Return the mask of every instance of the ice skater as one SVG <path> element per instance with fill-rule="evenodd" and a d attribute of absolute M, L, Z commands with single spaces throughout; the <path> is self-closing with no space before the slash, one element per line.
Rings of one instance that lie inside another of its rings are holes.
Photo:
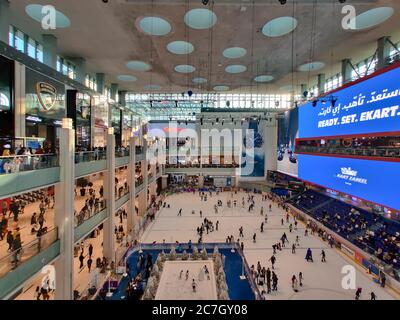
<path fill-rule="evenodd" d="M 299 284 L 302 288 L 303 284 L 303 278 L 304 280 L 302 272 L 299 272 Z"/>
<path fill-rule="evenodd" d="M 271 263 L 271 264 L 273 271 L 275 268 L 274 267 L 276 260 L 276 258 L 273 254 L 269 260 Z"/>
<path fill-rule="evenodd" d="M 243 231 L 243 227 L 241 226 L 239 229 L 239 237 L 244 237 Z"/>
<path fill-rule="evenodd" d="M 179 211 L 177 216 L 182 216 L 182 207 Z"/>
<path fill-rule="evenodd" d="M 295 275 L 293 275 L 291 280 L 292 284 L 292 289 L 295 291 L 293 292 L 298 292 L 298 281 Z"/>
<path fill-rule="evenodd" d="M 186 271 L 185 280 L 188 280 L 189 276 L 189 270 Z"/>
<path fill-rule="evenodd" d="M 359 300 L 362 292 L 362 288 L 358 288 L 355 294 L 355 300 Z"/>
<path fill-rule="evenodd" d="M 292 254 L 295 254 L 296 252 L 296 244 L 292 244 Z"/>
<path fill-rule="evenodd" d="M 179 275 L 179 279 L 182 279 L 183 271 L 184 270 L 181 270 Z"/>
<path fill-rule="evenodd" d="M 322 250 L 321 255 L 321 262 L 326 263 L 326 255 L 324 250 Z"/>
<path fill-rule="evenodd" d="M 310 248 L 308 248 L 307 251 L 306 256 L 305 258 L 308 263 L 310 261 L 313 262 L 312 252 Z"/>
<path fill-rule="evenodd" d="M 256 243 L 256 233 L 254 233 L 253 238 L 253 243 Z"/>
<path fill-rule="evenodd" d="M 261 223 L 260 230 L 261 233 L 265 232 L 264 231 L 264 223 Z"/>
<path fill-rule="evenodd" d="M 194 294 L 196 292 L 197 284 L 195 281 L 195 279 L 193 279 L 192 282 L 192 287 Z"/>

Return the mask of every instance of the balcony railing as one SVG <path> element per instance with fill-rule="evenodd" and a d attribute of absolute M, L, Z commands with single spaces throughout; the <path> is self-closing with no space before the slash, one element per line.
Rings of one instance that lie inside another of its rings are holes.
<path fill-rule="evenodd" d="M 94 205 L 95 206 L 91 209 L 89 208 L 85 210 L 82 209 L 80 212 L 75 214 L 75 227 L 77 227 L 83 224 L 83 223 L 91 218 L 105 209 L 106 209 L 106 202 L 107 201 L 103 200 Z"/>
<path fill-rule="evenodd" d="M 115 157 L 119 158 L 124 157 L 129 157 L 130 153 L 130 150 L 125 148 L 126 149 L 117 149 L 115 152 Z"/>
<path fill-rule="evenodd" d="M 8 254 L 0 259 L 0 277 L 2 277 L 19 266 L 20 265 L 50 246 L 56 241 L 58 240 L 58 228 L 53 228 L 41 236 L 30 242 L 21 246 L 21 247 Z"/>
<path fill-rule="evenodd" d="M 30 155 L 4 156 L 0 157 L 0 175 L 31 171 L 51 168 L 59 166 L 59 160 L 58 155 L 54 154 L 43 154 L 41 155 Z"/>
<path fill-rule="evenodd" d="M 79 152 L 75 153 L 75 162 L 76 164 L 85 162 L 98 161 L 102 160 L 106 160 L 106 151 L 90 151 L 86 152 Z"/>
<path fill-rule="evenodd" d="M 345 155 L 365 157 L 371 157 L 392 158 L 400 158 L 400 148 L 385 147 L 367 148 L 328 148 L 312 146 L 296 146 L 296 153 L 309 153 L 330 154 Z"/>

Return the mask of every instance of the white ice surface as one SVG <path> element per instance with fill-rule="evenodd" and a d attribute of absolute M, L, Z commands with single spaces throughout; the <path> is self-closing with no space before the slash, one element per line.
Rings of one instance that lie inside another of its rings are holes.
<path fill-rule="evenodd" d="M 216 282 L 212 260 L 202 261 L 166 261 L 164 267 L 156 295 L 155 300 L 217 300 Z M 205 276 L 199 277 L 200 272 L 205 265 L 206 265 L 210 273 L 210 281 Z M 197 285 L 196 292 L 193 292 L 192 283 L 193 278 Z M 189 276 L 188 280 L 185 279 L 185 275 L 187 270 L 189 271 Z M 183 270 L 183 274 L 181 280 L 179 277 L 181 270 Z"/>
<path fill-rule="evenodd" d="M 344 276 L 341 272 L 344 265 L 354 265 L 356 269 L 356 286 L 363 289 L 361 299 L 368 299 L 371 291 L 375 292 L 377 299 L 394 299 L 393 292 L 383 289 L 373 281 L 363 268 L 359 267 L 336 249 L 332 249 L 325 243 L 315 236 L 304 237 L 304 226 L 299 222 L 299 230 L 290 233 L 287 222 L 281 227 L 281 218 L 285 216 L 283 210 L 273 204 L 272 212 L 268 212 L 269 201 L 261 202 L 261 195 L 255 195 L 256 205 L 252 214 L 247 212 L 248 205 L 246 200 L 245 208 L 242 208 L 242 197 L 248 198 L 245 193 L 239 193 L 232 198 L 230 192 L 221 193 L 218 197 L 214 194 L 207 202 L 201 202 L 197 192 L 195 195 L 186 193 L 179 194 L 168 197 L 166 201 L 172 208 L 164 208 L 159 212 L 155 221 L 148 228 L 142 238 L 142 242 L 147 243 L 167 241 L 187 243 L 191 239 L 194 244 L 198 239 L 196 229 L 206 217 L 215 223 L 219 220 L 219 231 L 215 231 L 203 237 L 204 242 L 225 242 L 227 235 L 233 235 L 237 240 L 240 226 L 244 227 L 244 253 L 249 264 L 256 266 L 258 261 L 265 267 L 270 267 L 268 260 L 272 254 L 272 244 L 277 243 L 285 231 L 291 244 L 281 252 L 277 252 L 276 272 L 279 279 L 277 292 L 267 296 L 268 299 L 354 299 L 355 290 L 343 290 L 341 284 Z M 294 273 L 297 277 L 299 272 L 303 272 L 304 280 L 304 286 L 295 294 L 291 287 L 291 278 Z M 260 233 L 260 225 L 265 219 L 260 214 L 261 205 L 268 216 L 268 223 L 264 228 L 264 233 Z M 300 246 L 295 254 L 291 254 L 291 246 L 297 234 L 300 238 Z M 313 250 L 314 263 L 307 263 L 304 258 L 307 247 Z M 238 204 L 236 208 L 228 208 L 225 203 L 228 199 L 236 199 Z M 224 206 L 219 208 L 219 214 L 214 214 L 214 206 L 219 198 L 223 201 Z M 320 263 L 320 253 L 323 248 L 326 253 L 327 263 Z M 257 242 L 253 244 L 252 237 L 255 232 L 257 233 Z M 182 216 L 178 218 L 177 213 L 181 207 L 183 211 Z M 199 210 L 203 211 L 203 219 L 199 215 Z M 192 208 L 197 214 L 192 215 Z"/>

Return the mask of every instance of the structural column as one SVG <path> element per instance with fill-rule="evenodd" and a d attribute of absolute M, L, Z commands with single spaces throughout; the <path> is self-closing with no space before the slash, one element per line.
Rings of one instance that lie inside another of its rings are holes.
<path fill-rule="evenodd" d="M 351 81 L 352 75 L 352 69 L 351 60 L 349 59 L 344 59 L 343 58 L 342 63 L 341 71 L 343 79 L 343 84 L 345 84 Z"/>
<path fill-rule="evenodd" d="M 384 68 L 387 65 L 386 58 L 390 56 L 391 46 L 390 41 L 389 43 L 390 37 L 386 36 L 383 37 L 379 38 L 378 40 L 377 57 L 378 61 L 377 65 L 378 69 Z"/>
<path fill-rule="evenodd" d="M 276 171 L 277 169 L 277 121 L 274 116 L 271 123 L 266 123 L 264 134 L 265 156 L 265 176 L 267 176 L 268 170 L 272 171 Z"/>
<path fill-rule="evenodd" d="M 55 189 L 55 224 L 58 228 L 58 232 L 60 241 L 60 258 L 55 262 L 56 274 L 56 292 L 55 296 L 56 300 L 73 300 L 73 263 L 74 259 L 73 255 L 74 237 L 74 211 L 75 195 L 74 191 L 75 185 L 75 167 L 74 163 L 75 145 L 75 133 L 72 127 L 72 119 L 63 119 L 63 126 L 60 133 L 60 151 L 59 158 L 60 164 L 60 183 L 56 184 Z"/>
<path fill-rule="evenodd" d="M 133 236 L 134 229 L 138 222 L 137 216 L 135 208 L 136 188 L 135 184 L 136 180 L 135 178 L 136 158 L 136 144 L 135 137 L 130 137 L 130 160 L 128 168 L 128 183 L 130 190 L 130 202 L 128 203 L 127 218 L 127 232 Z"/>
<path fill-rule="evenodd" d="M 144 207 L 145 212 L 147 212 L 148 204 L 148 185 L 149 181 L 148 176 L 149 173 L 148 168 L 148 154 L 147 150 L 148 148 L 148 144 L 147 139 L 144 139 L 143 141 L 143 145 L 144 163 L 144 167 L 143 174 L 145 190 L 145 198 Z"/>
<path fill-rule="evenodd" d="M 10 22 L 9 1 L 5 0 L 0 0 L 0 41 L 2 41 L 5 43 L 9 43 L 8 38 Z"/>
<path fill-rule="evenodd" d="M 104 222 L 103 243 L 103 252 L 105 257 L 110 261 L 115 261 L 115 243 L 114 224 L 115 202 L 115 138 L 113 128 L 109 128 L 107 136 L 107 174 L 105 175 L 104 188 L 107 204 L 108 215 L 108 219 Z"/>
<path fill-rule="evenodd" d="M 319 95 L 326 93 L 325 92 L 325 82 L 326 82 L 325 78 L 325 74 L 318 74 L 318 89 Z"/>
<path fill-rule="evenodd" d="M 58 40 L 54 35 L 50 34 L 45 34 L 41 37 L 43 38 L 44 45 L 43 43 L 44 51 L 44 64 L 45 64 L 54 69 L 58 68 L 57 67 L 57 54 Z"/>
<path fill-rule="evenodd" d="M 26 78 L 26 66 L 17 61 L 15 61 L 15 104 L 15 115 L 14 119 L 15 137 L 26 137 L 26 121 L 25 123 L 26 111 L 25 113 L 26 107 L 25 103 L 26 95 L 26 88 L 25 84 Z"/>
<path fill-rule="evenodd" d="M 86 70 L 87 72 L 86 63 L 86 59 L 80 57 L 78 58 L 70 58 L 69 60 L 74 63 L 76 70 L 76 78 L 75 80 L 83 84 L 85 84 L 86 76 Z"/>

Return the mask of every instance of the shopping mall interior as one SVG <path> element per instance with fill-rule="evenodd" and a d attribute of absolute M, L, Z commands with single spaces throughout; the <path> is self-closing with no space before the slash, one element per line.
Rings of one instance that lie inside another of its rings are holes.
<path fill-rule="evenodd" d="M 400 43 L 400 1 L 394 0 L 41 0 L 0 0 L 0 300 L 198 300 L 400 300 Z"/>

